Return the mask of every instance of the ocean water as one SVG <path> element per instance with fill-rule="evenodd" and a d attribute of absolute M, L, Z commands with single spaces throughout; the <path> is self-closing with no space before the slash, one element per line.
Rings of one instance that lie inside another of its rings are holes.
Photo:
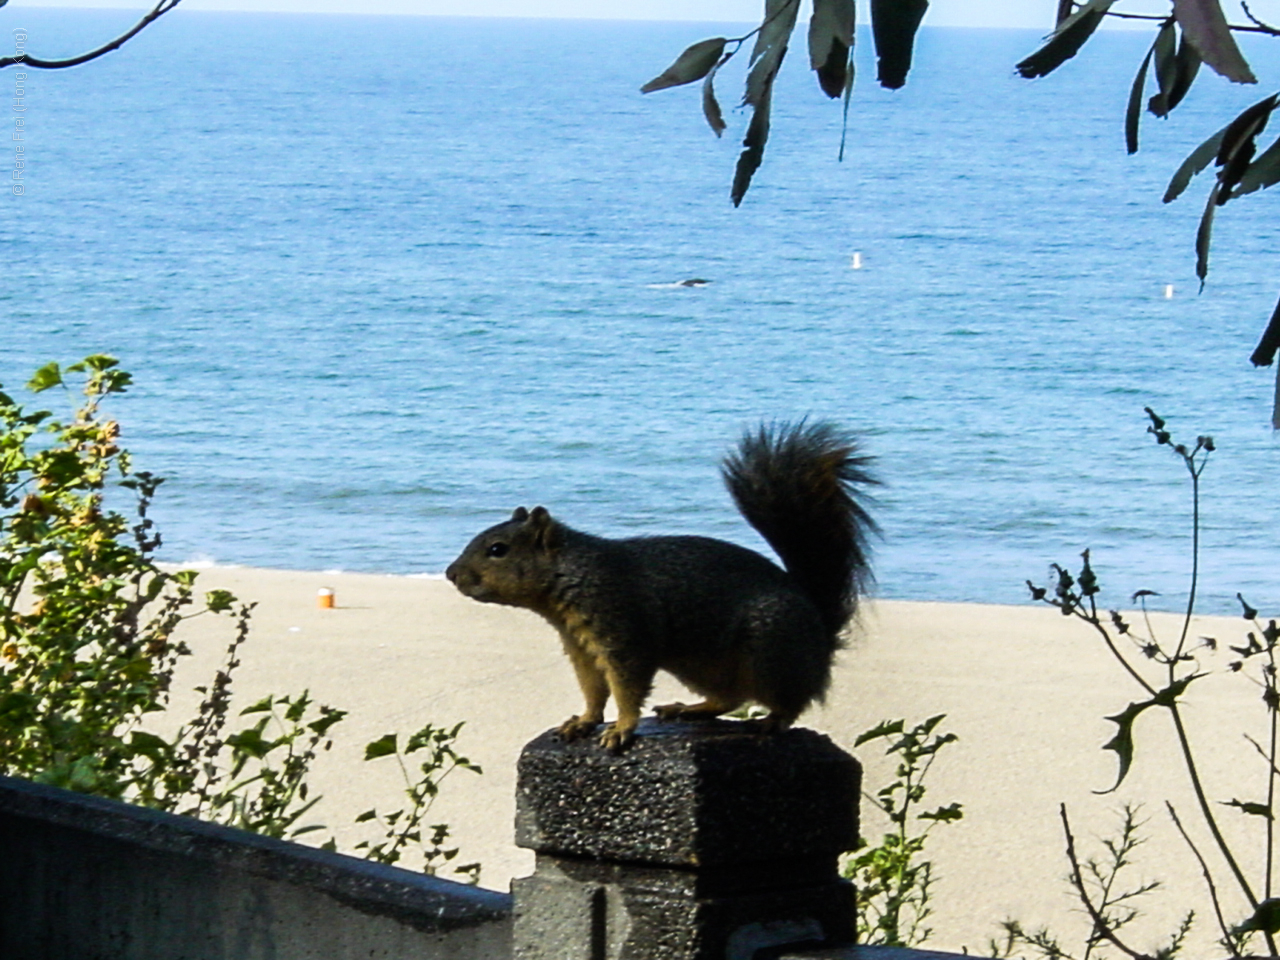
<path fill-rule="evenodd" d="M 1280 289 L 1274 196 L 1264 193 L 1220 211 L 1209 285 L 1197 296 L 1192 244 L 1207 181 L 1168 207 L 1159 198 L 1176 163 L 1236 111 L 1276 88 L 1274 75 L 1248 90 L 1205 74 L 1170 121 L 1146 121 L 1142 153 L 1124 156 L 1121 113 L 1146 35 L 1104 34 L 1057 75 L 1029 84 L 1011 69 L 1038 41 L 1035 32 L 925 29 L 908 87 L 878 90 L 864 37 L 844 163 L 836 162 L 841 110 L 819 94 L 800 51 L 784 65 L 765 164 L 740 210 L 727 201 L 743 116 L 720 142 L 704 127 L 695 88 L 637 93 L 686 44 L 742 25 L 222 14 L 177 10 L 117 52 L 76 70 L 27 73 L 27 193 L 3 198 L 0 379 L 11 390 L 42 363 L 110 351 L 136 376 L 137 386 L 112 406 L 139 465 L 169 478 L 156 511 L 168 560 L 437 574 L 474 533 L 521 505 L 544 504 L 569 524 L 604 535 L 697 532 L 765 548 L 730 506 L 715 465 L 747 425 L 811 415 L 857 428 L 879 464 L 877 592 L 895 598 L 1024 603 L 1024 583 L 1089 547 L 1111 603 L 1146 587 L 1177 608 L 1189 568 L 1190 491 L 1180 462 L 1145 435 L 1144 404 L 1166 416 L 1179 439 L 1212 433 L 1220 447 L 1205 476 L 1202 610 L 1231 613 L 1237 589 L 1265 609 L 1280 606 L 1280 552 L 1276 540 L 1280 446 L 1268 423 L 1274 375 L 1247 362 Z M 0 12 L 5 30 L 26 29 L 28 52 L 49 56 L 91 46 L 130 21 L 128 12 L 8 8 Z M 727 67 L 719 84 L 726 108 L 735 101 L 740 75 Z"/>

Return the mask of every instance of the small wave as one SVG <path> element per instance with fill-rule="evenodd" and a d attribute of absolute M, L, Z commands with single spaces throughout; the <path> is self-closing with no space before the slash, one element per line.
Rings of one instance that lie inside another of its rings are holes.
<path fill-rule="evenodd" d="M 214 559 L 205 555 L 197 555 L 196 557 L 179 562 L 161 562 L 156 565 L 165 571 L 198 570 L 204 570 L 217 568 L 222 569 L 236 569 L 242 567 L 242 564 L 229 563 L 221 564 Z"/>
<path fill-rule="evenodd" d="M 663 283 L 653 283 L 645 285 L 651 289 L 699 288 L 709 285 L 712 281 L 701 278 L 690 278 L 685 280 Z"/>

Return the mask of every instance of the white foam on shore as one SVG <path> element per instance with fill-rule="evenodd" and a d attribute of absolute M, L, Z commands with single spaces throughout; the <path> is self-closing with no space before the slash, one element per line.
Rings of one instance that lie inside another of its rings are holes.
<path fill-rule="evenodd" d="M 201 555 L 179 562 L 166 561 L 155 564 L 161 569 L 170 572 L 186 570 L 210 570 L 214 569 L 229 570 L 260 569 L 275 572 L 306 575 L 347 576 L 379 576 L 401 579 L 445 580 L 446 578 L 444 571 L 425 571 L 409 573 L 393 573 L 350 570 L 342 568 L 328 568 L 320 570 L 306 570 L 291 568 L 266 567 L 249 564 L 219 562 L 208 556 Z"/>
<path fill-rule="evenodd" d="M 210 557 L 202 555 L 179 562 L 161 562 L 156 565 L 162 569 L 171 571 L 190 570 L 204 570 L 216 568 L 225 569 L 236 569 L 241 568 L 243 564 L 220 563 Z"/>

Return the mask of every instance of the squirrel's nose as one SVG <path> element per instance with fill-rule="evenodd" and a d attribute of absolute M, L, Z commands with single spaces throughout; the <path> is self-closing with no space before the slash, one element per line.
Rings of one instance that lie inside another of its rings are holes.
<path fill-rule="evenodd" d="M 445 572 L 446 578 L 451 582 L 456 584 L 457 570 L 457 566 L 456 562 L 449 565 Z"/>

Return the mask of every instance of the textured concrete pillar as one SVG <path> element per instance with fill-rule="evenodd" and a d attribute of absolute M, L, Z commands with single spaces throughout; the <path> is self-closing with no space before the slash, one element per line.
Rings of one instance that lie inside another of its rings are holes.
<path fill-rule="evenodd" d="M 528 960 L 751 960 L 764 947 L 852 942 L 854 927 L 853 889 L 837 876 L 837 856 L 855 845 L 860 771 L 855 760 L 816 732 L 799 729 L 768 737 L 732 721 L 686 723 L 646 720 L 633 747 L 619 757 L 606 752 L 592 739 L 566 744 L 550 731 L 527 745 L 519 761 L 516 842 L 537 852 L 535 874 L 514 882 L 516 959 Z"/>

